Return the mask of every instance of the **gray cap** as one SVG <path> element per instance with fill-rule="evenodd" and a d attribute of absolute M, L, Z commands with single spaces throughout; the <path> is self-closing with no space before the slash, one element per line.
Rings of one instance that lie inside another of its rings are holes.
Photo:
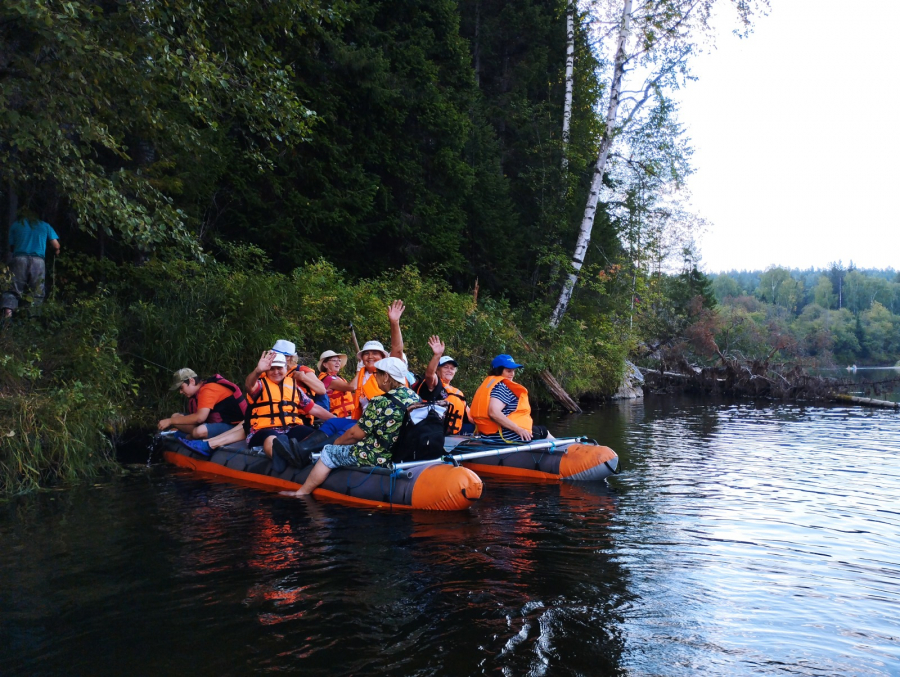
<path fill-rule="evenodd" d="M 197 378 L 198 374 L 189 368 L 183 368 L 174 372 L 173 383 L 170 390 L 178 390 L 182 384 L 191 378 Z"/>

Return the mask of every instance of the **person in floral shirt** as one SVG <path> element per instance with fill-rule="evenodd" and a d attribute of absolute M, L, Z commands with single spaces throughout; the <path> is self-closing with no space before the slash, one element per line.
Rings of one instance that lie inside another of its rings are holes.
<path fill-rule="evenodd" d="M 407 407 L 420 401 L 418 395 L 404 385 L 407 369 L 403 361 L 394 357 L 387 357 L 375 363 L 377 384 L 386 394 L 372 399 L 359 421 L 332 444 L 324 447 L 318 461 L 302 487 L 295 492 L 281 492 L 285 495 L 300 496 L 310 494 L 326 480 L 332 469 L 343 466 L 385 466 L 391 461 L 391 448 L 397 439 Z"/>

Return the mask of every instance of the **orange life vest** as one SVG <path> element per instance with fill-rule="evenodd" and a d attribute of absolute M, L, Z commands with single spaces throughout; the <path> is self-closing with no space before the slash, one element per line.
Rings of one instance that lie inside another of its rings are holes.
<path fill-rule="evenodd" d="M 512 422 L 528 431 L 532 431 L 533 423 L 527 389 L 523 386 L 501 376 L 488 376 L 477 389 L 470 407 L 470 416 L 480 434 L 493 434 L 499 431 L 500 427 L 489 415 L 490 394 L 495 385 L 502 381 L 518 398 L 518 404 L 515 410 L 507 415 Z"/>
<path fill-rule="evenodd" d="M 249 393 L 247 397 L 250 402 L 249 408 L 249 425 L 256 430 L 275 427 L 283 427 L 303 424 L 305 419 L 302 410 L 302 399 L 299 389 L 295 388 L 292 381 L 286 378 L 281 384 L 276 384 L 265 378 L 260 378 L 261 389 L 254 399 Z"/>
<path fill-rule="evenodd" d="M 353 412 L 354 406 L 354 393 L 332 389 L 329 395 L 330 411 L 335 417 L 344 418 L 350 417 Z M 330 375 L 322 371 L 318 377 L 321 382 Z"/>
<path fill-rule="evenodd" d="M 439 379 L 440 387 L 443 391 L 443 394 L 437 393 L 430 397 L 435 400 L 440 399 L 445 399 L 449 405 L 446 417 L 447 428 L 446 434 L 459 434 L 465 421 L 466 401 L 463 392 L 442 379 Z M 429 383 L 423 379 L 416 390 L 417 394 L 423 397 L 423 389 L 430 393 L 434 392 L 425 384 Z"/>
<path fill-rule="evenodd" d="M 358 373 L 357 387 L 353 394 L 353 411 L 352 418 L 358 420 L 362 417 L 363 409 L 360 399 L 365 398 L 369 403 L 374 398 L 385 394 L 376 381 L 374 372 L 369 372 L 364 369 Z M 408 386 L 408 381 L 404 379 L 403 385 Z"/>

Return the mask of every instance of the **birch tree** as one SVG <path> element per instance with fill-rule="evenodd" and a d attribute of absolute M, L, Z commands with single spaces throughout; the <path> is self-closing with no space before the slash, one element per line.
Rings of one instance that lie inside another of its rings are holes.
<path fill-rule="evenodd" d="M 577 9 L 575 0 L 567 0 L 566 17 L 567 34 L 566 41 L 565 97 L 564 102 L 562 137 L 562 159 L 561 163 L 563 174 L 568 172 L 568 149 L 570 138 L 574 84 L 575 32 L 575 13 Z"/>
<path fill-rule="evenodd" d="M 601 36 L 601 45 L 613 38 L 615 47 L 608 87 L 604 125 L 590 187 L 567 277 L 550 318 L 550 326 L 556 328 L 566 313 L 586 257 L 611 149 L 656 101 L 665 99 L 668 92 L 679 88 L 690 78 L 687 61 L 711 40 L 710 16 L 714 6 L 730 4 L 735 8 L 744 34 L 749 30 L 750 20 L 758 6 L 763 8 L 767 0 L 607 0 L 596 4 L 611 30 Z M 630 75 L 639 85 L 635 90 L 624 90 Z"/>

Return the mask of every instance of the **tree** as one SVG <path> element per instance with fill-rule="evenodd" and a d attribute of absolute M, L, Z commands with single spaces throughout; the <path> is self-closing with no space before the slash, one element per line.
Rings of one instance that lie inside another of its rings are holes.
<path fill-rule="evenodd" d="M 616 29 L 614 57 L 609 83 L 605 122 L 591 184 L 570 266 L 571 270 L 563 286 L 550 319 L 550 327 L 557 327 L 566 311 L 586 257 L 611 147 L 618 137 L 624 136 L 638 119 L 645 105 L 651 100 L 665 101 L 667 88 L 678 88 L 689 75 L 686 60 L 700 48 L 700 42 L 710 32 L 709 17 L 716 0 L 668 0 L 641 3 L 634 10 L 632 0 L 623 0 L 606 6 L 614 11 Z M 640 88 L 632 92 L 622 90 L 626 74 L 635 70 L 649 73 Z M 735 0 L 741 23 L 747 28 L 756 3 L 752 0 Z M 619 117 L 620 105 L 624 105 L 623 118 Z"/>
<path fill-rule="evenodd" d="M 814 302 L 823 308 L 829 309 L 836 307 L 837 298 L 833 291 L 833 286 L 831 281 L 826 275 L 821 275 L 818 279 L 817 283 L 813 290 Z"/>
<path fill-rule="evenodd" d="M 40 192 L 45 204 L 62 200 L 78 228 L 93 234 L 106 233 L 145 250 L 172 240 L 196 251 L 191 215 L 182 207 L 191 206 L 198 186 L 206 188 L 226 155 L 266 172 L 276 151 L 300 143 L 308 134 L 314 113 L 301 103 L 293 88 L 291 67 L 279 56 L 278 45 L 282 35 L 301 30 L 300 20 L 312 13 L 328 21 L 314 1 L 273 0 L 264 6 L 250 0 L 222 3 L 211 0 L 149 0 L 145 2 L 95 2 L 87 0 L 21 0 L 5 2 L 0 14 L 0 176 L 22 195 Z"/>

